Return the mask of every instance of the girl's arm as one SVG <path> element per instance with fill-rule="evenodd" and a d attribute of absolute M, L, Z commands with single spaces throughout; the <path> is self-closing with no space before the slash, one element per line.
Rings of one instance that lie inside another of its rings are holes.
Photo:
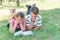
<path fill-rule="evenodd" d="M 13 27 L 12 30 L 13 28 L 12 32 L 14 33 L 17 25 L 17 22 L 15 22 Z"/>
<path fill-rule="evenodd" d="M 10 22 L 10 26 L 9 31 L 12 33 L 14 33 L 16 28 L 17 22 L 14 22 L 13 20 L 11 21 Z"/>
<path fill-rule="evenodd" d="M 12 32 L 13 30 L 13 26 L 15 25 L 10 24 L 9 31 Z"/>
<path fill-rule="evenodd" d="M 21 30 L 25 31 L 26 30 L 26 26 L 25 21 L 24 19 L 23 23 L 24 21 L 24 25 L 21 21 L 20 26 Z"/>
<path fill-rule="evenodd" d="M 10 20 L 9 31 L 12 32 L 13 30 L 14 25 L 12 24 L 14 24 L 14 20 L 12 20 L 14 19 Z"/>

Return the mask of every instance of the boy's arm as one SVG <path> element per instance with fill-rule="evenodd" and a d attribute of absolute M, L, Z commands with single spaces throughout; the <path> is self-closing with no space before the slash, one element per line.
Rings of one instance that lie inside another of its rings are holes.
<path fill-rule="evenodd" d="M 33 25 L 34 23 L 32 21 L 28 27 L 27 26 L 28 30 L 32 30 L 33 29 Z"/>
<path fill-rule="evenodd" d="M 29 29 L 27 30 L 32 30 L 33 29 L 33 25 L 36 19 L 37 18 L 33 17 L 32 18 L 28 20 L 27 18 L 27 24 L 30 26 L 26 27 Z M 31 22 L 28 21 L 31 20 Z"/>
<path fill-rule="evenodd" d="M 32 29 L 34 30 L 39 30 L 41 28 L 38 26 L 34 28 Z"/>
<path fill-rule="evenodd" d="M 41 18 L 37 20 L 39 21 L 35 22 L 37 23 L 35 28 L 33 29 L 35 30 L 39 30 L 42 25 L 42 21 Z"/>
<path fill-rule="evenodd" d="M 24 20 L 24 27 L 23 25 L 24 28 L 24 32 L 26 29 L 26 20 Z"/>

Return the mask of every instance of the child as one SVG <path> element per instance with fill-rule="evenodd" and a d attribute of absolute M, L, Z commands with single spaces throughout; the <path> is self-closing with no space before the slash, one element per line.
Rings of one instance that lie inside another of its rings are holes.
<path fill-rule="evenodd" d="M 17 30 L 23 30 L 24 32 L 25 28 L 25 27 L 24 23 L 25 25 L 24 13 L 23 12 L 18 12 L 18 13 L 14 15 L 14 16 L 10 21 L 9 31 L 12 33 L 13 33 Z"/>
<path fill-rule="evenodd" d="M 14 18 L 14 14 L 16 13 L 16 9 L 12 8 L 14 9 L 10 9 L 10 13 L 9 20 L 10 22 L 10 19 Z M 8 29 L 9 27 L 9 22 L 7 25 Z"/>
<path fill-rule="evenodd" d="M 30 9 L 30 14 L 26 16 L 26 25 L 28 30 L 39 30 L 42 25 L 41 16 L 39 14 L 39 9 L 36 7 L 34 7 Z"/>
<path fill-rule="evenodd" d="M 10 9 L 11 18 L 9 19 L 11 19 L 16 12 L 16 9 Z"/>

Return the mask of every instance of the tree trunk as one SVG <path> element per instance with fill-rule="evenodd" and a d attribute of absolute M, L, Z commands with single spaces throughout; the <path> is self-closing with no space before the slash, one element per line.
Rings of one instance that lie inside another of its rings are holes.
<path fill-rule="evenodd" d="M 3 5 L 8 5 L 9 4 L 9 0 L 3 0 L 3 4 L 2 2 Z"/>
<path fill-rule="evenodd" d="M 0 5 L 2 5 L 2 0 L 0 1 Z"/>
<path fill-rule="evenodd" d="M 18 8 L 20 4 L 20 0 L 15 1 L 17 2 L 17 6 Z"/>

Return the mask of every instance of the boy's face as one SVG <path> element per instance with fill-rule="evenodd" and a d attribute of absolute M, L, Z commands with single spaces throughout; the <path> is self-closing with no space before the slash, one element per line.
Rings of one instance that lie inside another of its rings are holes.
<path fill-rule="evenodd" d="M 36 18 L 38 16 L 36 15 L 32 12 L 30 12 L 31 16 L 32 17 Z"/>
<path fill-rule="evenodd" d="M 37 15 L 36 15 L 32 12 L 30 13 L 31 17 L 31 21 L 34 22 L 35 22 Z"/>

